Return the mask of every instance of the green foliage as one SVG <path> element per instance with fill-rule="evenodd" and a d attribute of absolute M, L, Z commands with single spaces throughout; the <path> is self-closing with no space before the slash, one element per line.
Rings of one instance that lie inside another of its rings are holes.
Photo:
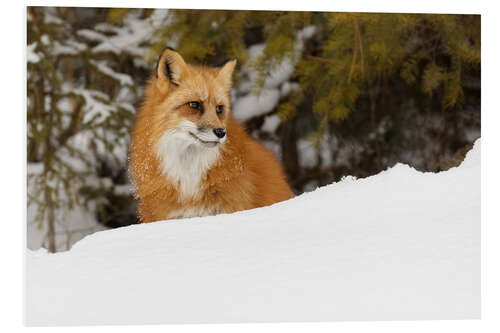
<path fill-rule="evenodd" d="M 208 59 L 218 58 L 220 60 L 227 58 L 245 59 L 245 46 L 241 37 L 241 31 L 247 28 L 250 23 L 248 20 L 249 12 L 215 11 L 183 10 L 170 10 L 169 14 L 171 19 L 171 23 L 158 31 L 160 37 L 157 43 L 153 45 L 154 54 L 158 54 L 165 45 L 176 46 L 186 60 L 197 62 L 203 62 Z"/>
<path fill-rule="evenodd" d="M 257 11 L 206 11 L 171 10 L 172 23 L 160 31 L 162 45 L 154 45 L 155 52 L 159 51 L 165 41 L 175 41 L 180 51 L 190 61 L 211 63 L 225 57 L 236 57 L 243 65 L 247 62 L 245 39 L 256 31 L 262 31 L 257 41 L 266 43 L 262 55 L 248 65 L 259 74 L 256 86 L 257 93 L 263 88 L 265 80 L 269 73 L 285 59 L 300 59 L 293 75 L 300 84 L 302 93 L 295 95 L 279 107 L 279 114 L 285 119 L 292 118 L 304 96 L 313 96 L 313 111 L 319 119 L 334 121 L 346 119 L 355 109 L 360 92 L 377 88 L 380 82 L 399 75 L 408 85 L 417 86 L 423 93 L 431 97 L 437 92 L 444 108 L 451 108 L 463 102 L 462 82 L 463 72 L 469 69 L 476 70 L 480 64 L 480 44 L 479 17 L 458 15 L 374 14 L 360 13 L 267 12 Z M 298 52 L 295 47 L 297 31 L 309 25 L 314 25 L 318 31 L 314 41 Z"/>
<path fill-rule="evenodd" d="M 113 8 L 108 11 L 107 16 L 107 20 L 112 23 L 118 25 L 122 23 L 125 16 L 132 10 L 128 8 Z"/>

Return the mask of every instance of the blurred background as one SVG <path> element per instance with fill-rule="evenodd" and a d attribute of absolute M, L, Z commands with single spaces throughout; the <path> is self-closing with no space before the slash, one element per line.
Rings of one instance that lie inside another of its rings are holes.
<path fill-rule="evenodd" d="M 28 195 L 27 244 L 30 249 L 46 248 L 51 252 L 68 250 L 76 241 L 93 232 L 137 223 L 135 198 L 127 169 L 129 135 L 142 95 L 142 90 L 153 71 L 158 54 L 166 45 L 177 49 L 188 62 L 216 65 L 228 58 L 238 58 L 232 95 L 234 116 L 244 124 L 251 135 L 267 146 L 282 162 L 294 192 L 300 194 L 339 180 L 349 175 L 361 178 L 376 174 L 398 163 L 405 163 L 421 171 L 438 172 L 457 166 L 480 134 L 481 24 L 479 15 L 453 15 L 191 10 L 27 7 L 27 191 Z"/>

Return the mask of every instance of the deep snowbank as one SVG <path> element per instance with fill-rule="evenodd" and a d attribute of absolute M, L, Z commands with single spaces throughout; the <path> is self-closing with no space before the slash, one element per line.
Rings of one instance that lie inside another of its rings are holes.
<path fill-rule="evenodd" d="M 398 165 L 378 175 L 362 180 L 347 179 L 274 206 L 234 214 L 133 226 L 94 234 L 77 243 L 71 251 L 53 255 L 28 250 L 26 263 L 27 285 L 27 323 L 31 325 L 173 323 L 281 321 L 448 319 L 479 318 L 480 308 L 480 140 L 461 166 L 438 174 L 420 173 L 404 165 Z"/>

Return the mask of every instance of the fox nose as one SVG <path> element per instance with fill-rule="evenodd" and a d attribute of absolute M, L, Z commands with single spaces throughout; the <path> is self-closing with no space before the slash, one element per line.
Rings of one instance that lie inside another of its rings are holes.
<path fill-rule="evenodd" d="M 214 134 L 220 139 L 222 139 L 226 134 L 226 132 L 224 128 L 217 128 L 213 130 Z"/>

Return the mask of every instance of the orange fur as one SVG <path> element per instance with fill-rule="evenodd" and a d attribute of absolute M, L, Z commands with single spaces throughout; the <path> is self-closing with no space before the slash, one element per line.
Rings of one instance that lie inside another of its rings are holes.
<path fill-rule="evenodd" d="M 139 216 L 144 223 L 174 218 L 235 212 L 268 205 L 291 198 L 293 194 L 286 182 L 286 178 L 278 161 L 268 150 L 249 136 L 244 129 L 232 116 L 229 93 L 235 61 L 231 61 L 221 68 L 201 67 L 186 64 L 178 53 L 169 49 L 164 51 L 160 57 L 156 76 L 151 79 L 145 93 L 145 97 L 132 133 L 132 141 L 130 155 L 130 169 L 139 203 Z M 187 195 L 182 193 L 180 181 L 175 181 L 166 173 L 162 161 L 170 156 L 159 155 L 157 148 L 164 134 L 186 120 L 192 122 L 202 129 L 225 128 L 228 139 L 214 147 L 198 149 L 218 149 L 218 155 L 214 163 L 203 174 L 195 195 Z M 202 101 L 204 112 L 199 112 L 187 106 L 189 101 Z M 216 105 L 222 105 L 224 111 L 220 115 L 215 112 Z"/>

